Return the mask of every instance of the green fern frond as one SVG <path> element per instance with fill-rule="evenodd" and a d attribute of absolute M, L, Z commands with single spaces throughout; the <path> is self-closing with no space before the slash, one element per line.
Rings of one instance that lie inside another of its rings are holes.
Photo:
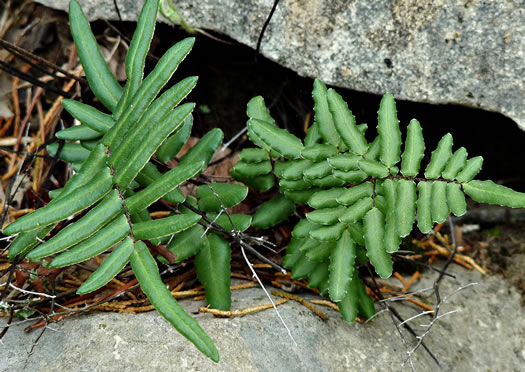
<path fill-rule="evenodd" d="M 410 234 L 417 219 L 417 227 L 424 233 L 430 232 L 435 223 L 443 223 L 450 213 L 461 217 L 466 211 L 465 193 L 475 201 L 525 209 L 525 195 L 489 181 L 473 180 L 481 168 L 483 159 L 478 157 L 467 160 L 467 151 L 463 147 L 452 153 L 453 142 L 451 133 L 443 136 L 425 168 L 423 177 L 419 176 L 425 151 L 425 145 L 421 126 L 415 119 L 410 122 L 403 147 L 394 97 L 388 93 L 382 98 L 378 114 L 377 137 L 369 144 L 363 135 L 367 125 L 356 125 L 356 120 L 341 96 L 316 79 L 313 90 L 315 121 L 308 133 L 303 146 L 300 139 L 277 127 L 261 97 L 252 98 L 248 106 L 248 126 L 251 140 L 262 152 L 250 148 L 250 153 L 259 154 L 259 161 L 270 161 L 269 154 L 272 158 L 273 169 L 254 173 L 246 155 L 232 170 L 232 176 L 248 185 L 253 184 L 255 177 L 274 175 L 279 181 L 280 195 L 274 199 L 287 200 L 291 203 L 306 203 L 312 208 L 294 229 L 283 265 L 291 270 L 293 279 L 307 277 L 316 288 L 326 282 L 330 297 L 337 302 L 346 321 L 353 321 L 358 313 L 367 317 L 373 314 L 373 307 L 359 278 L 352 274 L 355 270 L 355 251 L 364 247 L 366 251 L 365 260 L 369 260 L 379 277 L 388 278 L 393 272 L 392 254 L 398 250 L 402 239 Z M 264 223 L 259 223 L 259 210 L 254 217 L 253 226 L 267 228 L 281 221 L 281 211 L 276 208 L 264 213 Z M 330 256 L 329 266 L 319 264 Z"/>

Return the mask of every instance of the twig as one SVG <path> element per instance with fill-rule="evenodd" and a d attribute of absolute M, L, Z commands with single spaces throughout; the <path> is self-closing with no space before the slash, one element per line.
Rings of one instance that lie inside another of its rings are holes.
<path fill-rule="evenodd" d="M 253 268 L 245 253 L 244 248 L 241 244 L 241 252 L 245 261 L 247 264 L 252 273 L 253 277 L 257 280 L 259 284 L 270 301 L 278 316 L 281 322 L 287 331 L 289 336 L 292 340 L 293 341 L 295 346 L 297 346 L 297 344 L 290 330 L 284 321 L 279 312 L 273 300 L 269 294 Z"/>
<path fill-rule="evenodd" d="M 34 85 L 45 89 L 67 98 L 71 98 L 71 94 L 68 93 L 60 89 L 56 88 L 51 85 L 41 81 L 33 76 L 23 72 L 17 69 L 2 61 L 0 61 L 0 69 L 12 75 L 30 83 Z"/>
<path fill-rule="evenodd" d="M 225 311 L 216 309 L 212 309 L 207 307 L 200 307 L 198 312 L 205 312 L 210 313 L 216 316 L 233 318 L 238 316 L 242 316 L 248 314 L 272 308 L 272 304 L 266 304 L 264 305 L 258 306 L 240 310 L 230 311 Z M 275 306 L 278 306 L 288 301 L 289 300 L 285 298 L 275 302 Z"/>
<path fill-rule="evenodd" d="M 313 306 L 307 301 L 298 296 L 292 295 L 292 294 L 275 291 L 271 291 L 273 295 L 296 301 L 297 302 L 301 304 L 313 312 L 323 320 L 327 320 L 327 316 L 315 307 Z"/>
<path fill-rule="evenodd" d="M 25 294 L 29 294 L 34 295 L 41 296 L 52 299 L 56 298 L 56 295 L 49 295 L 45 293 L 29 291 L 21 288 L 16 287 L 13 283 L 9 283 L 9 286 L 18 291 Z"/>
<path fill-rule="evenodd" d="M 22 48 L 3 39 L 0 39 L 0 45 L 2 46 L 11 53 L 16 55 L 28 63 L 32 64 L 34 67 L 47 74 L 50 74 L 55 77 L 59 77 L 53 72 L 51 73 L 40 67 L 39 68 L 39 64 L 44 65 L 52 69 L 61 73 L 67 77 L 75 80 L 79 82 L 86 82 L 85 79 L 76 76 L 68 71 L 63 69 L 59 66 L 50 62 L 43 58 Z M 32 60 L 39 62 L 37 63 L 33 63 Z"/>
<path fill-rule="evenodd" d="M 260 33 L 258 39 L 256 46 L 256 59 L 258 58 L 257 57 L 260 53 L 260 48 L 265 31 L 269 24 L 279 2 L 279 0 L 274 0 L 271 10 L 267 18 L 264 23 Z"/>

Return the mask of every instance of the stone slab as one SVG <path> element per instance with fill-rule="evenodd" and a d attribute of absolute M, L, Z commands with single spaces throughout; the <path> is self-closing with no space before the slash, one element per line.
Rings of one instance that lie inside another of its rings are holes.
<path fill-rule="evenodd" d="M 50 326 L 44 333 L 29 356 L 31 348 L 40 331 L 25 334 L 23 329 L 28 323 L 12 326 L 0 345 L 0 372 L 33 371 L 49 372 L 60 371 L 232 371 L 379 371 L 410 370 L 408 365 L 402 366 L 406 356 L 405 348 L 387 313 L 381 313 L 368 324 L 346 324 L 334 310 L 322 307 L 329 320 L 323 321 L 303 306 L 291 301 L 279 306 L 279 310 L 297 343 L 296 347 L 272 310 L 231 319 L 219 319 L 207 314 L 195 314 L 196 318 L 216 343 L 221 355 L 221 363 L 215 364 L 202 355 L 154 311 L 137 315 L 106 313 L 95 313 L 74 317 Z M 520 371 L 525 363 L 525 317 L 519 294 L 502 279 L 495 277 L 482 278 L 480 274 L 453 267 L 458 280 L 446 279 L 441 286 L 442 297 L 452 293 L 458 286 L 473 282 L 478 284 L 455 294 L 442 306 L 442 313 L 458 310 L 437 322 L 426 340 L 433 353 L 439 358 L 444 371 Z M 269 302 L 260 288 L 233 292 L 233 309 L 240 309 Z M 414 355 L 413 360 L 417 371 L 435 371 L 440 370 L 422 349 Z M 418 314 L 418 310 L 409 305 L 397 303 L 396 308 L 406 317 Z M 204 303 L 187 300 L 181 302 L 186 309 L 194 313 Z M 418 287 L 423 288 L 430 286 L 434 276 L 427 273 Z M 419 331 L 421 324 L 428 324 L 429 318 L 421 317 L 410 324 Z M 0 324 L 4 324 L 6 319 L 0 319 Z"/>
<path fill-rule="evenodd" d="M 378 94 L 391 93 L 398 99 L 439 104 L 457 104 L 499 112 L 512 119 L 524 130 L 525 123 L 525 0 L 502 1 L 438 0 L 434 1 L 402 0 L 375 1 L 359 0 L 349 2 L 345 0 L 320 1 L 316 0 L 281 0 L 278 5 L 262 42 L 262 54 L 303 76 L 319 78 L 328 84 L 360 91 Z M 176 0 L 178 12 L 191 26 L 222 33 L 254 49 L 260 33 L 274 0 L 248 1 L 223 0 Z M 79 0 L 90 19 L 118 19 L 112 0 Z M 143 1 L 118 0 L 120 12 L 124 20 L 136 20 Z M 59 9 L 67 9 L 68 0 L 36 0 L 42 4 Z"/>

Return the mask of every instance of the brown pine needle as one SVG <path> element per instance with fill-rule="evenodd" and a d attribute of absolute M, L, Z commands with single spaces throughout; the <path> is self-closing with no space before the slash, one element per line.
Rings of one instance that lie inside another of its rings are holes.
<path fill-rule="evenodd" d="M 311 300 L 310 302 L 313 304 L 326 306 L 331 308 L 334 310 L 339 312 L 339 310 L 338 306 L 334 303 L 330 301 L 326 300 Z"/>
<path fill-rule="evenodd" d="M 287 299 L 293 300 L 301 304 L 313 312 L 323 320 L 327 320 L 327 316 L 322 312 L 310 303 L 303 299 L 297 296 L 287 293 L 276 291 L 272 291 L 271 293 L 276 296 L 281 297 Z"/>
<path fill-rule="evenodd" d="M 412 284 L 421 277 L 421 274 L 418 272 L 420 271 L 416 271 L 406 283 L 404 284 L 403 289 L 404 292 L 408 291 Z"/>
<path fill-rule="evenodd" d="M 412 303 L 426 311 L 430 311 L 433 312 L 429 315 L 433 316 L 434 314 L 434 309 L 430 306 L 422 302 L 415 299 L 409 298 L 406 300 Z"/>
<path fill-rule="evenodd" d="M 393 276 L 400 281 L 403 286 L 404 284 L 405 286 L 406 282 L 402 275 L 397 272 L 395 272 L 394 271 Z"/>
<path fill-rule="evenodd" d="M 251 288 L 255 287 L 257 285 L 253 282 L 248 282 L 248 283 L 237 285 L 236 285 L 230 287 L 231 290 L 235 290 Z"/>
<path fill-rule="evenodd" d="M 172 296 L 176 299 L 180 299 L 184 298 L 197 296 L 205 294 L 203 290 L 185 290 L 187 291 L 172 292 Z"/>
<path fill-rule="evenodd" d="M 232 318 L 245 315 L 256 312 L 272 308 L 274 306 L 271 304 L 266 304 L 260 306 L 252 307 L 240 310 L 230 311 L 225 311 L 216 309 L 212 309 L 207 307 L 200 307 L 198 312 L 203 312 L 210 313 L 216 316 L 221 317 L 225 317 Z M 290 299 L 285 298 L 275 302 L 275 306 L 278 306 L 288 301 Z"/>
<path fill-rule="evenodd" d="M 169 211 L 155 211 L 150 213 L 150 217 L 155 218 L 161 218 L 169 216 L 172 213 Z"/>

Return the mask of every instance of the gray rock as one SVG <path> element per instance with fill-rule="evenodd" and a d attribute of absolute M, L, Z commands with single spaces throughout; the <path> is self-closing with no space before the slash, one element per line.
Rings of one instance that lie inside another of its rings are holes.
<path fill-rule="evenodd" d="M 108 313 L 95 313 L 74 317 L 52 325 L 45 332 L 29 355 L 32 345 L 40 331 L 25 334 L 23 329 L 27 324 L 12 326 L 0 345 L 0 371 L 168 371 L 173 370 L 196 371 L 386 371 L 409 370 L 408 365 L 402 366 L 406 357 L 405 348 L 387 313 L 381 313 L 369 324 L 346 324 L 338 313 L 325 307 L 319 307 L 330 317 L 324 322 L 303 306 L 292 301 L 279 306 L 279 310 L 297 343 L 296 347 L 272 309 L 234 319 L 219 319 L 207 314 L 194 315 L 216 343 L 221 355 L 221 363 L 215 364 L 202 355 L 155 312 L 132 315 Z M 446 279 L 441 286 L 442 297 L 451 294 L 462 284 L 473 282 L 479 283 L 455 294 L 441 307 L 442 314 L 452 310 L 459 310 L 439 320 L 426 338 L 427 344 L 439 359 L 445 371 L 520 371 L 525 363 L 525 319 L 518 294 L 502 279 L 495 277 L 481 277 L 477 272 L 468 272 L 461 268 L 452 267 L 459 280 Z M 233 310 L 268 303 L 261 289 L 234 291 Z M 422 349 L 415 353 L 413 360 L 417 371 L 440 370 Z M 406 318 L 420 311 L 404 303 L 396 303 L 396 307 Z M 204 303 L 187 300 L 180 302 L 193 313 Z M 429 318 L 423 316 L 410 323 L 415 329 L 421 330 L 420 325 L 429 322 Z M 427 273 L 418 287 L 423 288 L 430 286 L 435 277 Z M 404 332 L 411 346 L 414 341 Z"/>
<path fill-rule="evenodd" d="M 266 32 L 261 49 L 263 55 L 305 76 L 319 78 L 329 84 L 375 94 L 391 93 L 399 99 L 440 104 L 459 104 L 502 113 L 517 122 L 521 129 L 525 128 L 525 0 L 504 1 L 438 0 L 434 1 L 402 0 L 378 1 L 358 0 L 350 2 L 346 0 L 321 1 L 313 0 L 289 0 L 280 2 Z M 176 2 L 180 14 L 191 26 L 223 33 L 242 43 L 254 48 L 262 26 L 273 4 L 273 0 L 254 1 L 214 0 L 182 0 Z M 117 19 L 112 0 L 79 0 L 91 19 Z M 120 11 L 124 20 L 136 20 L 142 1 L 130 0 L 118 0 Z M 55 8 L 66 9 L 69 0 L 36 0 L 41 3 Z"/>

